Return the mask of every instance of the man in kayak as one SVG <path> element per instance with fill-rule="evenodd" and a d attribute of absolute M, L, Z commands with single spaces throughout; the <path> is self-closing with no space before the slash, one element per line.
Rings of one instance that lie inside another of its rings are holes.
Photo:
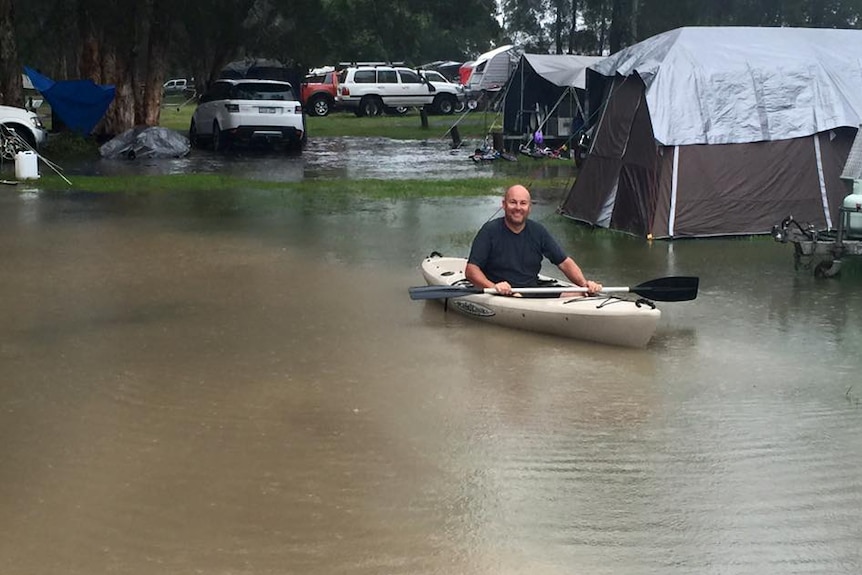
<path fill-rule="evenodd" d="M 580 268 L 571 257 L 567 256 L 559 244 L 541 224 L 528 220 L 531 209 L 531 195 L 527 188 L 521 185 L 514 185 L 507 190 L 502 201 L 504 216 L 486 222 L 478 232 L 473 242 L 465 271 L 466 279 L 476 287 L 493 288 L 501 295 L 513 295 L 512 288 L 538 286 L 538 277 L 544 256 L 556 265 L 572 283 L 587 288 L 591 295 L 602 290 L 601 283 L 587 280 Z M 559 294 L 562 298 L 584 295 L 580 292 Z"/>

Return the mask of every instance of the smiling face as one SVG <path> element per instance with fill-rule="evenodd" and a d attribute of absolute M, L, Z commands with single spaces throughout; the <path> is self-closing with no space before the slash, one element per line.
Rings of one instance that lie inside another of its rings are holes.
<path fill-rule="evenodd" d="M 502 204 L 504 210 L 506 226 L 514 232 L 518 233 L 524 228 L 526 221 L 531 209 L 531 198 L 530 193 L 524 186 L 516 185 L 508 189 L 503 199 Z"/>

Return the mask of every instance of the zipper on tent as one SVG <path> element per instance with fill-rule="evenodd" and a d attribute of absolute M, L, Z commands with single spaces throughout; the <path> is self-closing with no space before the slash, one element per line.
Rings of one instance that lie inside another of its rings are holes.
<path fill-rule="evenodd" d="M 833 227 L 828 202 L 828 197 L 826 191 L 825 179 L 823 171 L 821 149 L 819 139 L 819 133 L 813 135 L 817 169 L 821 198 L 821 200 L 828 231 L 833 229 Z"/>
<path fill-rule="evenodd" d="M 671 189 L 671 196 L 670 211 L 668 221 L 668 234 L 672 239 L 674 235 L 675 217 L 677 197 L 678 179 L 679 146 L 675 145 L 673 149 L 673 163 Z"/>

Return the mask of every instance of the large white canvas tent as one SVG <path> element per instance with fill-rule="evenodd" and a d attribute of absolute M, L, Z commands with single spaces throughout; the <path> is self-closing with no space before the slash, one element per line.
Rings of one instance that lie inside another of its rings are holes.
<path fill-rule="evenodd" d="M 602 57 L 571 55 L 525 54 L 521 58 L 506 87 L 503 108 L 503 132 L 508 137 L 529 140 L 537 130 L 541 130 L 545 138 L 567 141 L 583 126 L 584 116 L 583 112 L 587 67 L 600 61 Z"/>
<path fill-rule="evenodd" d="M 643 236 L 665 238 L 767 233 L 788 214 L 822 229 L 835 228 L 841 199 L 849 192 L 839 176 L 862 116 L 862 30 L 722 27 L 687 27 L 663 33 L 623 50 L 590 67 L 587 78 L 589 106 L 601 108 L 590 151 L 579 176 L 562 205 L 561 213 L 574 219 Z"/>

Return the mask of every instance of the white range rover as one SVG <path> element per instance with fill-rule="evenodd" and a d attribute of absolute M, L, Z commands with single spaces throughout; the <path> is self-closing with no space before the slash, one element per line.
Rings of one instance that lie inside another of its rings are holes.
<path fill-rule="evenodd" d="M 274 144 L 285 144 L 289 150 L 301 151 L 307 139 L 304 112 L 298 96 L 289 82 L 254 79 L 220 79 L 213 83 L 209 90 L 201 97 L 190 123 L 189 138 L 193 146 L 199 146 L 205 142 L 211 142 L 215 150 L 220 151 L 228 148 L 235 142 Z"/>
<path fill-rule="evenodd" d="M 341 71 L 339 75 L 336 101 L 340 107 L 354 111 L 357 116 L 376 116 L 387 110 L 404 110 L 408 107 L 430 106 L 436 113 L 451 114 L 464 100 L 463 89 L 458 85 L 429 81 L 414 70 L 404 67 L 369 65 L 367 66 L 350 66 Z"/>

